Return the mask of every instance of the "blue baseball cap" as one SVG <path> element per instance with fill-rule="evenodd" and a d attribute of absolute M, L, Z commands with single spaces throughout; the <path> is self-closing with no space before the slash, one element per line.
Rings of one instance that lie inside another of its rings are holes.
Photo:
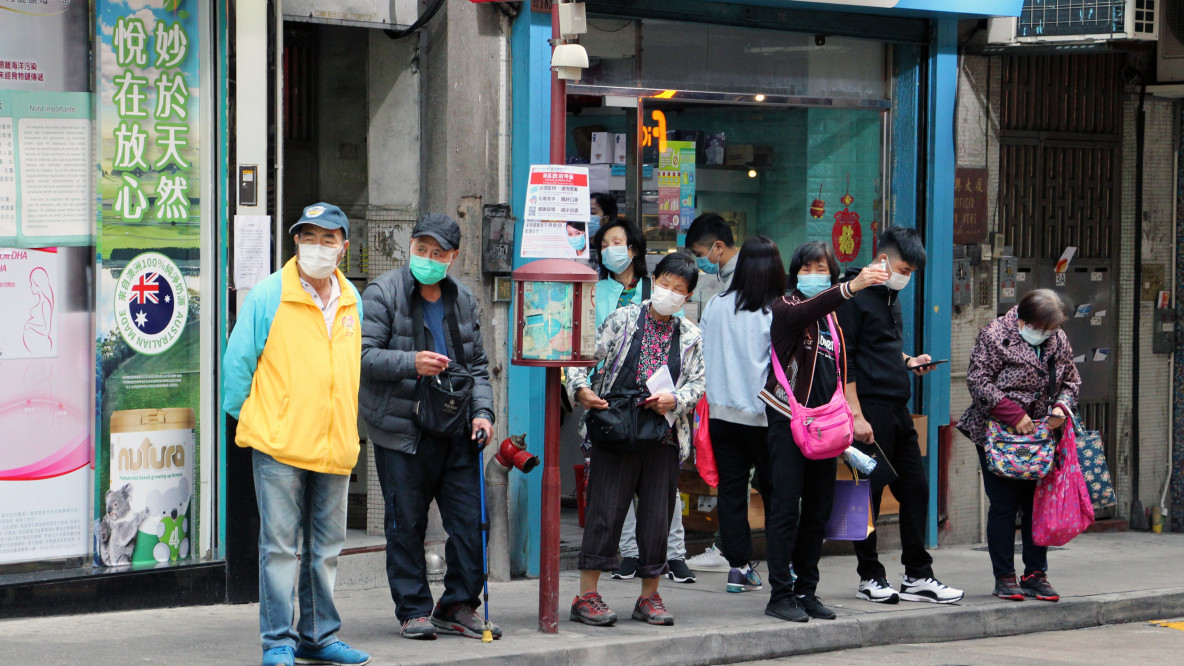
<path fill-rule="evenodd" d="M 342 229 L 345 237 L 349 237 L 349 223 L 348 219 L 338 206 L 322 202 L 305 207 L 299 221 L 292 225 L 289 230 L 289 234 L 294 234 L 299 227 L 304 224 L 311 224 L 329 230 Z"/>

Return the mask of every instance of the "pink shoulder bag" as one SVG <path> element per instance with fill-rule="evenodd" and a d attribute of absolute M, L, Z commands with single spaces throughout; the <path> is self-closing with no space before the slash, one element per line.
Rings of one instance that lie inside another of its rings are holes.
<path fill-rule="evenodd" d="M 806 458 L 816 460 L 837 457 L 853 443 L 853 415 L 845 399 L 843 374 L 839 366 L 840 338 L 833 321 L 833 315 L 827 315 L 827 321 L 834 348 L 836 368 L 836 389 L 829 403 L 808 409 L 798 402 L 786 378 L 774 348 L 771 355 L 776 378 L 786 393 L 791 412 L 790 420 L 792 436 Z"/>

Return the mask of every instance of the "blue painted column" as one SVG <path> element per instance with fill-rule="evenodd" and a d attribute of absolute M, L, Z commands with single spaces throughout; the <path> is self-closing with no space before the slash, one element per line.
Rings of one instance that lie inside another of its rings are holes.
<path fill-rule="evenodd" d="M 514 215 L 522 217 L 530 164 L 545 164 L 549 162 L 549 118 L 551 77 L 550 64 L 551 48 L 548 42 L 551 36 L 550 15 L 528 11 L 522 11 L 513 24 L 511 36 L 512 140 L 511 200 Z M 539 575 L 540 522 L 542 475 L 541 470 L 531 474 L 512 473 L 509 478 L 510 528 L 510 560 L 513 573 L 535 577 Z M 544 439 L 545 369 L 511 365 L 508 372 L 508 433 L 525 434 L 529 450 L 542 458 Z M 512 349 L 516 306 L 513 302 L 507 322 L 507 346 Z M 521 248 L 522 225 L 520 220 L 515 229 L 515 248 Z M 515 270 L 526 263 L 516 251 L 513 266 Z"/>
<path fill-rule="evenodd" d="M 935 20 L 935 36 L 928 55 L 928 126 L 925 130 L 927 159 L 925 243 L 928 255 L 921 306 L 923 310 L 922 340 L 926 352 L 936 359 L 950 359 L 953 242 L 954 180 L 956 156 L 954 131 L 956 94 L 958 79 L 957 22 L 949 19 Z M 938 428 L 950 420 L 950 365 L 942 364 L 926 376 L 922 383 L 922 412 L 929 416 L 927 468 L 930 489 L 927 534 L 929 546 L 937 546 L 937 488 L 939 463 Z"/>

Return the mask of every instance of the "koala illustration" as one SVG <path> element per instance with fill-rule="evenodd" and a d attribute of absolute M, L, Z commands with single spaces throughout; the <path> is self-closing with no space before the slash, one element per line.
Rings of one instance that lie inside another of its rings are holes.
<path fill-rule="evenodd" d="M 130 502 L 132 486 L 129 482 L 120 489 L 110 489 L 106 495 L 106 514 L 102 519 L 100 525 L 100 559 L 105 566 L 120 566 L 130 564 L 140 523 L 147 517 L 149 511 L 132 512 Z"/>

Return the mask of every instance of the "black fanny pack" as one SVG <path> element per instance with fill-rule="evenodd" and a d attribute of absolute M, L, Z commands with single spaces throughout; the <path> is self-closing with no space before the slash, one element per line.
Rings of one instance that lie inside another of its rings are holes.
<path fill-rule="evenodd" d="M 660 444 L 670 430 L 670 425 L 665 416 L 641 404 L 651 395 L 637 374 L 646 313 L 643 307 L 636 331 L 623 358 L 618 357 L 618 363 L 613 366 L 621 368 L 613 385 L 602 397 L 608 404 L 607 409 L 589 409 L 584 422 L 591 445 L 621 453 L 635 453 Z M 676 319 L 670 343 L 667 364 L 673 381 L 677 382 L 681 366 L 679 339 L 680 324 Z"/>
<path fill-rule="evenodd" d="M 417 384 L 417 399 L 415 407 L 417 425 L 421 431 L 439 438 L 451 438 L 468 434 L 470 420 L 470 405 L 472 396 L 473 380 L 461 371 L 448 370 L 439 375 L 419 377 Z"/>
<path fill-rule="evenodd" d="M 468 434 L 470 430 L 472 393 L 474 386 L 474 379 L 468 374 L 463 341 L 460 335 L 455 306 L 455 290 L 444 284 L 443 292 L 446 333 L 450 338 L 453 361 L 441 375 L 418 377 L 416 389 L 415 420 L 420 431 L 438 438 L 452 438 Z M 412 308 L 413 337 L 418 350 L 427 350 L 422 303 L 418 297 L 412 297 Z"/>

